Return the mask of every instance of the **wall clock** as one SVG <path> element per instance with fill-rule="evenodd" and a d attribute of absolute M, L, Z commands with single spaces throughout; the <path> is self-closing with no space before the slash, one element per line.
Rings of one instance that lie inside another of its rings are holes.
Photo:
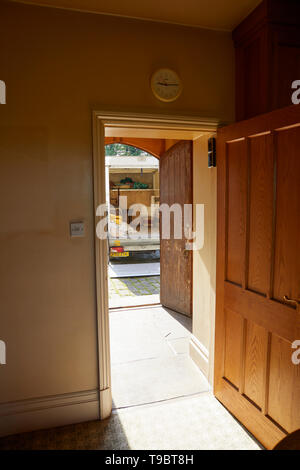
<path fill-rule="evenodd" d="M 153 73 L 151 80 L 151 88 L 153 93 L 156 98 L 162 101 L 167 102 L 172 102 L 178 98 L 182 91 L 182 83 L 177 73 L 170 69 L 166 68 L 162 68 Z"/>

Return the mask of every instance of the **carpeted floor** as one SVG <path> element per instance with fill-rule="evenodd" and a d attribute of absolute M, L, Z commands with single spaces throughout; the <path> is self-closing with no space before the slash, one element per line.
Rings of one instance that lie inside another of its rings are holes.
<path fill-rule="evenodd" d="M 150 405 L 134 407 L 116 411 L 108 420 L 80 424 L 8 437 L 0 439 L 0 450 L 69 450 L 77 450 L 81 449 L 92 450 L 124 450 L 128 449 L 143 450 L 183 449 L 190 450 L 202 449 L 219 450 L 256 450 L 262 448 L 213 396 L 209 391 L 197 396 L 167 401 Z"/>
<path fill-rule="evenodd" d="M 259 445 L 216 399 L 210 391 L 208 382 L 188 355 L 191 330 L 191 319 L 159 306 L 157 307 L 110 311 L 112 379 L 112 392 L 115 411 L 110 418 L 106 420 L 79 424 L 53 429 L 21 434 L 0 439 L 0 449 L 60 450 L 69 449 L 86 449 L 113 450 L 134 449 L 138 450 L 219 449 L 259 449 Z"/>

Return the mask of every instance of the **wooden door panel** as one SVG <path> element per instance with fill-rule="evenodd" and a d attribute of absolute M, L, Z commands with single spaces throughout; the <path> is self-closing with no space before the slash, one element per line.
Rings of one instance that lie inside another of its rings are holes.
<path fill-rule="evenodd" d="M 227 226 L 227 280 L 242 286 L 243 278 L 242 264 L 244 259 L 244 241 L 246 216 L 245 181 L 244 175 L 246 170 L 246 163 L 243 157 L 245 141 L 238 141 L 227 144 L 227 174 L 228 188 L 227 199 L 228 203 Z"/>
<path fill-rule="evenodd" d="M 240 381 L 241 377 L 240 372 L 240 361 L 242 349 L 243 318 L 235 312 L 228 309 L 225 312 L 225 347 L 224 370 L 224 377 L 232 384 L 237 388 L 241 387 L 240 386 Z"/>
<path fill-rule="evenodd" d="M 272 145 L 271 141 L 272 137 L 268 135 L 257 136 L 249 139 L 249 153 L 251 157 L 249 164 L 251 177 L 250 181 L 249 196 L 251 203 L 249 209 L 249 245 L 248 250 L 249 254 L 248 273 L 248 288 L 254 291 L 265 295 L 269 292 L 270 286 L 270 272 L 269 268 L 271 260 L 272 241 L 273 197 L 273 160 L 272 156 L 268 154 Z"/>
<path fill-rule="evenodd" d="M 218 225 L 215 378 L 214 390 L 216 396 L 267 448 L 271 448 L 288 433 L 300 428 L 300 366 L 292 363 L 292 342 L 300 338 L 300 107 L 294 106 L 221 129 L 218 134 Z M 284 295 L 299 300 L 298 306 L 284 300 Z"/>
<path fill-rule="evenodd" d="M 299 280 L 300 266 L 300 201 L 299 197 L 300 175 L 300 158 L 299 154 L 300 144 L 300 127 L 279 131 L 277 135 L 277 193 L 276 230 L 275 251 L 276 249 L 274 276 L 274 298 L 282 301 L 285 294 L 292 298 L 300 299 L 300 284 Z"/>
<path fill-rule="evenodd" d="M 224 305 L 228 308 L 235 312 L 241 312 L 242 315 L 246 315 L 248 319 L 252 321 L 266 329 L 270 332 L 287 339 L 292 342 L 296 339 L 296 327 L 298 327 L 298 319 L 294 309 L 278 302 L 274 302 L 273 300 L 266 297 L 241 288 L 225 281 L 224 286 Z"/>
<path fill-rule="evenodd" d="M 300 420 L 300 379 L 299 372 L 300 366 L 294 365 L 291 360 L 291 343 L 276 335 L 272 335 L 270 358 L 270 377 L 268 403 L 268 414 L 272 419 L 290 433 L 298 429 Z"/>
<path fill-rule="evenodd" d="M 161 234 L 160 265 L 161 263 L 161 283 L 160 300 L 163 305 L 188 316 L 192 316 L 192 251 L 185 251 L 186 245 L 184 218 L 177 222 L 171 211 L 170 239 L 164 239 Z M 166 204 L 170 207 L 176 203 L 180 206 L 183 214 L 184 208 L 184 204 L 192 204 L 192 141 L 180 141 L 163 154 L 160 159 L 160 204 Z M 183 237 L 179 239 L 176 238 L 175 229 L 180 223 Z"/>
<path fill-rule="evenodd" d="M 244 381 L 243 387 L 245 396 L 249 398 L 253 403 L 261 409 L 263 409 L 265 402 L 264 392 L 265 380 L 265 365 L 267 360 L 268 340 L 268 333 L 264 328 L 249 320 L 246 323 L 246 330 L 245 351 L 244 355 L 245 359 L 244 375 L 243 379 Z"/>

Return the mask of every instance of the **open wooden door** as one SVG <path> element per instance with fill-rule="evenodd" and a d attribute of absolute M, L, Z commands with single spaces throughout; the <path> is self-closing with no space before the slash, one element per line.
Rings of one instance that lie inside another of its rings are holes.
<path fill-rule="evenodd" d="M 300 428 L 300 364 L 293 363 L 292 354 L 296 352 L 292 347 L 293 342 L 300 339 L 300 106 L 293 106 L 220 129 L 218 133 L 218 233 L 217 266 L 217 293 L 215 375 L 214 394 L 254 435 L 266 447 L 270 449 L 287 434 Z"/>
<path fill-rule="evenodd" d="M 192 316 L 192 252 L 185 249 L 186 245 L 186 240 L 184 236 L 184 218 L 181 219 L 183 237 L 180 239 L 175 239 L 174 234 L 174 218 L 171 212 L 170 240 L 161 238 L 160 255 L 161 272 L 160 277 L 161 288 L 160 297 L 162 305 L 188 316 Z M 192 204 L 193 200 L 192 179 L 192 165 L 193 145 L 191 141 L 180 141 L 163 154 L 160 159 L 160 204 L 168 204 L 170 208 L 174 204 L 180 204 L 183 215 L 184 204 Z"/>

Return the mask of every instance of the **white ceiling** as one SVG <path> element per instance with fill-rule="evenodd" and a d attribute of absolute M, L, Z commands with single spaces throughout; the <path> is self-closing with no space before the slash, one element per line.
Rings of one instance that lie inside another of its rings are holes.
<path fill-rule="evenodd" d="M 90 12 L 134 18 L 179 24 L 210 29 L 232 31 L 262 0 L 11 0 L 29 4 Z"/>

